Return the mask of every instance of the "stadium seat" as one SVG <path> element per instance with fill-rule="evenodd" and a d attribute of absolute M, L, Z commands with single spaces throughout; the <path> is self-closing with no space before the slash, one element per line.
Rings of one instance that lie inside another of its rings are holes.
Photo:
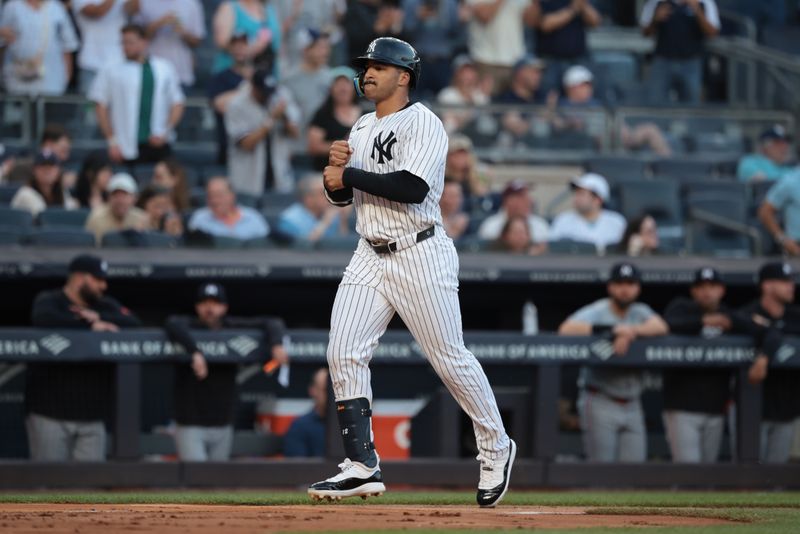
<path fill-rule="evenodd" d="M 200 175 L 200 182 L 203 183 L 197 185 L 204 185 L 211 178 L 217 176 L 227 176 L 228 172 L 226 166 L 214 163 L 212 164 L 204 165 L 197 169 Z"/>
<path fill-rule="evenodd" d="M 800 28 L 793 26 L 787 26 L 781 27 L 775 26 L 771 26 L 768 31 L 762 32 L 762 37 L 763 44 L 769 47 L 777 49 L 791 54 L 800 55 Z"/>
<path fill-rule="evenodd" d="M 679 191 L 679 186 L 678 182 L 657 180 L 646 182 L 630 182 L 620 189 L 620 209 L 622 213 L 628 220 L 648 213 L 655 218 L 659 226 L 668 225 L 680 225 L 682 220 L 682 214 Z"/>
<path fill-rule="evenodd" d="M 211 247 L 217 249 L 240 249 L 245 248 L 246 244 L 246 240 L 237 239 L 232 237 L 220 236 L 211 236 Z"/>
<path fill-rule="evenodd" d="M 284 209 L 293 203 L 298 199 L 297 194 L 293 193 L 271 192 L 272 191 L 264 193 L 260 200 L 260 207 L 263 209 L 267 209 L 275 207 L 282 209 Z"/>
<path fill-rule="evenodd" d="M 95 247 L 96 242 L 94 234 L 84 230 L 72 228 L 65 229 L 44 228 L 30 233 L 27 239 L 29 243 L 35 246 L 76 247 Z"/>
<path fill-rule="evenodd" d="M 153 174 L 154 174 L 155 164 L 137 164 L 134 168 L 132 172 L 133 177 L 134 177 L 139 185 L 142 186 L 149 184 L 151 182 Z"/>
<path fill-rule="evenodd" d="M 17 184 L 0 184 L 0 205 L 8 205 L 12 200 L 20 186 Z"/>
<path fill-rule="evenodd" d="M 33 217 L 30 212 L 5 206 L 0 206 L 0 227 L 8 227 L 22 229 L 26 229 L 31 227 L 33 223 Z"/>
<path fill-rule="evenodd" d="M 699 212 L 709 214 L 723 221 L 728 221 L 738 224 L 744 224 L 747 219 L 747 205 L 744 197 L 737 194 L 725 194 L 718 192 L 698 192 L 690 195 L 687 199 L 687 203 L 689 211 L 689 221 L 687 227 L 687 240 L 689 253 L 726 257 L 748 257 L 751 253 L 751 243 L 747 235 L 701 219 Z"/>
<path fill-rule="evenodd" d="M 597 249 L 594 244 L 586 242 L 582 242 L 566 239 L 548 242 L 548 252 L 552 254 L 586 255 L 597 255 Z"/>
<path fill-rule="evenodd" d="M 676 179 L 680 180 L 693 179 L 697 177 L 712 177 L 716 175 L 716 166 L 714 162 L 706 160 L 680 159 L 661 159 L 653 162 L 653 174 L 658 179 Z"/>
<path fill-rule="evenodd" d="M 636 177 L 638 179 L 644 179 L 647 173 L 648 167 L 647 163 L 639 159 L 630 157 L 618 156 L 600 156 L 590 158 L 584 162 L 584 167 L 587 172 L 597 173 L 605 177 L 610 183 L 616 181 L 617 177 L 623 176 L 629 179 Z"/>
<path fill-rule="evenodd" d="M 246 193 L 240 193 L 242 192 L 236 194 L 237 202 L 241 205 L 247 207 L 253 208 L 257 208 L 259 203 L 259 197 Z"/>
<path fill-rule="evenodd" d="M 243 244 L 244 248 L 253 249 L 270 249 L 277 248 L 279 244 L 269 237 L 260 237 L 246 240 Z"/>
<path fill-rule="evenodd" d="M 200 145 L 183 145 L 173 147 L 173 157 L 184 166 L 193 166 L 195 167 L 216 164 L 216 149 L 208 149 Z"/>
<path fill-rule="evenodd" d="M 4 228 L 0 228 L 0 246 L 16 245 L 23 244 L 26 233 L 22 231 L 11 228 L 6 227 Z"/>
<path fill-rule="evenodd" d="M 746 185 L 738 181 L 716 180 L 702 180 L 698 181 L 690 181 L 682 183 L 682 189 L 684 198 L 701 193 L 705 193 L 709 194 L 716 193 L 727 196 L 738 196 L 743 199 L 746 199 L 746 194 L 747 190 Z"/>
<path fill-rule="evenodd" d="M 124 230 L 117 232 L 110 232 L 104 235 L 102 239 L 102 247 L 107 248 L 173 248 L 179 245 L 179 239 L 173 236 L 160 232 L 141 232 L 133 230 Z"/>
<path fill-rule="evenodd" d="M 39 214 L 38 219 L 39 224 L 44 228 L 61 228 L 66 227 L 83 229 L 90 212 L 88 209 L 82 209 L 70 210 L 62 208 L 49 208 Z"/>
<path fill-rule="evenodd" d="M 489 250 L 492 242 L 478 238 L 475 234 L 469 236 L 465 236 L 455 241 L 455 245 L 458 251 L 463 252 L 483 252 Z"/>

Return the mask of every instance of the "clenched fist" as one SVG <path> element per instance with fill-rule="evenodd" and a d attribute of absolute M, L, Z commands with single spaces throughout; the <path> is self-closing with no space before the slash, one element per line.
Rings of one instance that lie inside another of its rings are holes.
<path fill-rule="evenodd" d="M 337 140 L 332 143 L 329 153 L 329 165 L 343 167 L 348 163 L 353 152 L 347 141 L 341 140 Z"/>
<path fill-rule="evenodd" d="M 325 167 L 323 174 L 325 188 L 329 191 L 333 192 L 344 188 L 343 180 L 344 166 L 332 166 L 330 165 Z"/>

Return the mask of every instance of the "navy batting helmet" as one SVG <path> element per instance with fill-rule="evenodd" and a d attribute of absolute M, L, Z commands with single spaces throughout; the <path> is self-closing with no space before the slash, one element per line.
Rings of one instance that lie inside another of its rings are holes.
<path fill-rule="evenodd" d="M 421 61 L 417 52 L 408 42 L 392 37 L 381 37 L 372 41 L 363 55 L 356 58 L 355 63 L 359 69 L 359 74 L 353 79 L 359 96 L 363 96 L 363 81 L 368 60 L 396 66 L 407 70 L 411 75 L 410 88 L 415 87 L 421 73 Z"/>

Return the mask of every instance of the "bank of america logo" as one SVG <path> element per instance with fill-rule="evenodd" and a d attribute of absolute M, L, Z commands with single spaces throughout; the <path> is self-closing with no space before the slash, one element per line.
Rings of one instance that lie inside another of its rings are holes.
<path fill-rule="evenodd" d="M 597 356 L 603 360 L 607 360 L 613 355 L 614 351 L 613 345 L 609 341 L 603 340 L 594 341 L 590 346 L 591 351 Z"/>
<path fill-rule="evenodd" d="M 253 338 L 246 336 L 238 336 L 228 341 L 227 343 L 229 347 L 243 357 L 257 349 L 258 343 Z"/>
<path fill-rule="evenodd" d="M 796 352 L 794 348 L 788 345 L 782 345 L 776 353 L 776 357 L 779 362 L 783 363 L 790 359 Z"/>
<path fill-rule="evenodd" d="M 40 344 L 54 355 L 58 356 L 62 352 L 71 346 L 71 342 L 62 336 L 55 334 L 51 334 L 41 339 Z"/>

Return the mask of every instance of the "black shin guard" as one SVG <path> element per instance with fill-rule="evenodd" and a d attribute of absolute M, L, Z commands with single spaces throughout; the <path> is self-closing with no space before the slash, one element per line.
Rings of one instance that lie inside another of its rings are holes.
<path fill-rule="evenodd" d="M 371 417 L 372 413 L 368 399 L 364 398 L 358 398 L 337 402 L 337 413 L 345 450 L 347 457 L 353 461 L 362 463 L 368 467 L 373 467 L 378 464 L 374 445 L 371 438 Z"/>

